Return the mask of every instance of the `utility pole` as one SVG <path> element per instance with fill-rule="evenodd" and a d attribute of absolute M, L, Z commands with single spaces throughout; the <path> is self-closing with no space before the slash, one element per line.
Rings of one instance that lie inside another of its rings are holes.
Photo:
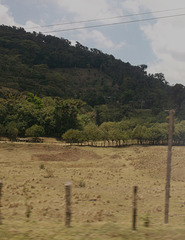
<path fill-rule="evenodd" d="M 2 191 L 2 187 L 3 185 L 1 179 L 0 182 L 0 226 L 2 224 L 2 220 L 1 209 L 2 205 L 1 205 Z"/>
<path fill-rule="evenodd" d="M 66 210 L 65 225 L 68 227 L 70 227 L 71 219 L 71 183 L 69 182 L 68 181 L 65 185 L 65 189 L 66 197 L 65 195 L 66 199 Z"/>
<path fill-rule="evenodd" d="M 174 116 L 175 112 L 174 110 L 170 110 L 169 113 L 169 128 L 168 145 L 168 149 L 167 164 L 166 181 L 166 187 L 165 204 L 165 224 L 169 223 L 168 222 L 169 206 L 170 191 L 170 187 L 171 169 L 171 162 L 172 150 L 173 140 L 174 122 Z"/>
<path fill-rule="evenodd" d="M 137 192 L 138 188 L 139 187 L 135 186 L 134 187 L 133 196 L 134 194 L 133 201 L 133 225 L 132 229 L 135 230 L 136 230 L 136 226 L 137 216 Z"/>

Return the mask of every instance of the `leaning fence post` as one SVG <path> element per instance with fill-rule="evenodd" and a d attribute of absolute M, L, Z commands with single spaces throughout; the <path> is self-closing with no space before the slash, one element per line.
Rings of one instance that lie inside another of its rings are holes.
<path fill-rule="evenodd" d="M 65 185 L 65 189 L 66 205 L 66 212 L 65 221 L 65 225 L 68 227 L 70 227 L 71 217 L 71 183 L 69 182 L 68 181 Z"/>
<path fill-rule="evenodd" d="M 0 226 L 2 224 L 2 220 L 1 209 L 2 205 L 1 205 L 2 191 L 2 184 L 3 186 L 1 179 L 0 182 Z"/>
<path fill-rule="evenodd" d="M 137 216 L 137 193 L 138 187 L 136 186 L 134 186 L 133 195 L 133 230 L 136 230 L 136 226 Z"/>

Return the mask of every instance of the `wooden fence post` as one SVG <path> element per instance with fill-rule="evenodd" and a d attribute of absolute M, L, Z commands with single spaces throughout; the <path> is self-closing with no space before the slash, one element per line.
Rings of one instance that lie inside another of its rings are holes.
<path fill-rule="evenodd" d="M 1 179 L 0 182 L 0 226 L 2 223 L 2 218 L 1 209 L 2 205 L 1 205 L 2 191 L 2 184 L 3 186 Z"/>
<path fill-rule="evenodd" d="M 65 189 L 66 205 L 66 212 L 65 221 L 65 225 L 68 227 L 70 227 L 71 219 L 71 183 L 69 182 L 68 181 L 65 185 Z"/>
<path fill-rule="evenodd" d="M 136 230 L 136 226 L 137 216 L 137 193 L 138 187 L 136 186 L 134 186 L 133 197 L 133 230 Z"/>
<path fill-rule="evenodd" d="M 170 110 L 169 121 L 169 128 L 168 145 L 168 149 L 167 164 L 166 181 L 166 186 L 165 203 L 165 224 L 169 223 L 168 222 L 169 206 L 170 191 L 170 187 L 171 169 L 171 159 L 172 151 L 173 139 L 174 121 L 174 116 L 175 112 L 174 110 Z"/>

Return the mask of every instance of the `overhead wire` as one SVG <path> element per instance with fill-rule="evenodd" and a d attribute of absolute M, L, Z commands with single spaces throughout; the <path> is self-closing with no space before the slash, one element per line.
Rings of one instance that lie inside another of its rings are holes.
<path fill-rule="evenodd" d="M 159 10 L 150 12 L 144 12 L 135 14 L 131 14 L 116 16 L 113 17 L 99 18 L 84 20 L 79 21 L 67 22 L 62 23 L 54 24 L 39 26 L 38 26 L 27 28 L 28 29 L 44 28 L 51 27 L 67 25 L 73 24 L 86 23 L 98 21 L 111 20 L 115 19 L 131 17 L 136 16 L 140 16 L 150 14 L 158 13 L 162 13 L 166 12 L 175 11 L 184 10 L 185 8 L 176 8 L 174 9 Z"/>
<path fill-rule="evenodd" d="M 162 19 L 178 17 L 185 16 L 185 13 L 180 14 L 170 15 L 165 16 L 155 17 L 140 19 L 124 21 L 112 23 L 101 24 L 95 25 L 85 26 L 69 28 L 54 30 L 43 32 L 44 33 L 50 33 L 59 32 L 70 31 L 86 29 L 91 28 L 96 28 L 110 26 L 125 24 L 132 23 L 142 22 L 146 21 L 150 21 Z"/>

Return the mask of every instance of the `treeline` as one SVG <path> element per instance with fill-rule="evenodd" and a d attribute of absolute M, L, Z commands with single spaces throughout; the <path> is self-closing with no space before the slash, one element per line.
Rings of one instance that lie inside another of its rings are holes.
<path fill-rule="evenodd" d="M 105 120 L 109 115 L 109 114 L 105 105 L 93 108 L 81 100 L 73 99 L 66 99 L 46 97 L 41 98 L 29 92 L 21 93 L 4 89 L 0 91 L 4 98 L 0 98 L 0 137 L 7 137 L 11 140 L 24 137 L 31 137 L 36 141 L 40 137 L 57 137 L 69 143 L 85 144 L 96 145 L 98 141 L 104 146 L 120 146 L 131 142 L 139 144 L 151 144 L 155 145 L 162 144 L 166 144 L 168 139 L 168 124 L 167 120 L 168 114 L 166 111 L 157 115 L 153 114 L 151 110 L 139 110 L 134 112 L 128 117 L 125 116 L 122 120 L 117 122 Z M 179 145 L 185 145 L 185 121 L 181 121 L 176 118 L 174 137 L 174 144 Z"/>
<path fill-rule="evenodd" d="M 95 124 L 91 123 L 85 126 L 83 130 L 70 129 L 62 135 L 62 139 L 69 143 L 73 144 L 73 143 L 81 145 L 85 144 L 93 146 L 115 146 L 120 147 L 128 144 L 149 145 L 166 145 L 168 142 L 168 123 L 151 123 L 139 124 L 137 119 L 132 119 L 130 120 L 123 120 L 119 122 L 106 122 L 102 123 L 99 127 Z M 173 145 L 185 145 L 185 121 L 182 121 L 175 124 L 175 129 L 173 139 Z"/>

